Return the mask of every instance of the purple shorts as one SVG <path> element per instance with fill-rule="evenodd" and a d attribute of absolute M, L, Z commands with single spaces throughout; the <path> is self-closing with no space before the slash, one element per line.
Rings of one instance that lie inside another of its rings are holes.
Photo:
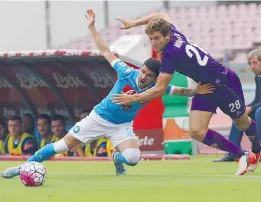
<path fill-rule="evenodd" d="M 245 102 L 241 83 L 239 78 L 236 74 L 236 73 L 231 70 L 227 73 L 229 79 L 229 83 L 227 86 L 221 85 L 216 85 L 216 89 L 212 94 L 208 94 L 204 95 L 197 94 L 193 97 L 192 102 L 191 110 L 195 110 L 211 112 L 216 113 L 217 108 L 219 107 L 222 111 L 233 119 L 235 118 L 239 118 L 241 116 L 245 113 Z"/>

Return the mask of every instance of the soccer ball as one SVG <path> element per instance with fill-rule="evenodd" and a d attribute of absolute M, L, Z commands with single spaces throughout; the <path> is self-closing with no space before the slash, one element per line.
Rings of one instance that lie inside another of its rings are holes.
<path fill-rule="evenodd" d="M 45 182 L 47 175 L 47 171 L 45 167 L 40 163 L 36 162 L 27 162 L 21 166 L 20 174 L 20 178 L 22 182 L 25 186 L 41 186 Z"/>

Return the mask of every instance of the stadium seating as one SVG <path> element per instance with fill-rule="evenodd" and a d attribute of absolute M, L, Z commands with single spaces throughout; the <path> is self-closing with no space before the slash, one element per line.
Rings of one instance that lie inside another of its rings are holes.
<path fill-rule="evenodd" d="M 231 62 L 233 64 L 245 63 L 246 51 L 261 44 L 261 23 L 259 23 L 259 19 L 261 19 L 261 4 L 252 3 L 248 4 L 227 5 L 198 7 L 191 7 L 173 8 L 168 11 L 168 13 L 175 26 L 191 40 L 195 41 L 199 45 L 203 47 L 217 59 L 222 59 L 226 50 L 234 52 Z M 144 27 L 138 27 L 128 30 L 120 30 L 118 25 L 103 29 L 100 34 L 105 38 L 106 42 L 110 44 L 121 36 L 131 34 L 144 34 Z M 97 49 L 90 35 L 70 42 L 61 47 L 64 48 L 91 49 Z M 165 12 L 162 10 L 158 10 L 158 12 Z M 148 41 L 143 42 L 148 44 Z"/>

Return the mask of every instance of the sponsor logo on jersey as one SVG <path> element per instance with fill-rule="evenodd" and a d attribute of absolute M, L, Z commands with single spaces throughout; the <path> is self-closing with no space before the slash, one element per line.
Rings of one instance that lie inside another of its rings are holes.
<path fill-rule="evenodd" d="M 134 90 L 133 89 L 131 86 L 127 85 L 126 85 L 122 91 L 122 93 L 128 94 L 131 95 L 138 93 Z M 130 105 L 121 105 L 122 110 L 125 111 L 129 111 L 132 107 L 131 103 Z M 144 101 L 142 101 L 138 103 L 142 104 L 146 104 L 145 103 Z"/>

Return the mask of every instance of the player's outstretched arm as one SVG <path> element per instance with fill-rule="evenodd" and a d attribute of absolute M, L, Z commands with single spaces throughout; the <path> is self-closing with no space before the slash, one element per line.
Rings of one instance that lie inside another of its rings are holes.
<path fill-rule="evenodd" d="M 213 93 L 213 92 L 215 89 L 215 85 L 211 84 L 212 83 L 202 84 L 198 83 L 195 88 L 186 88 L 182 87 L 172 86 L 173 88 L 172 92 L 169 94 L 174 95 L 183 96 L 192 97 L 196 94 L 208 94 Z"/>
<path fill-rule="evenodd" d="M 123 105 L 129 104 L 133 102 L 137 102 L 146 101 L 161 97 L 164 95 L 169 85 L 169 83 L 172 78 L 172 74 L 164 73 L 160 73 L 159 75 L 155 86 L 141 93 L 137 93 L 133 95 L 123 94 L 114 94 L 112 100 L 114 102 L 120 104 L 125 104 Z"/>
<path fill-rule="evenodd" d="M 117 18 L 115 19 L 119 20 L 123 25 L 124 26 L 119 29 L 129 29 L 133 27 L 144 25 L 146 25 L 152 20 L 156 18 L 162 18 L 166 20 L 171 23 L 171 22 L 168 15 L 165 13 L 156 13 L 154 14 L 140 18 L 140 19 L 135 20 L 123 18 Z"/>
<path fill-rule="evenodd" d="M 106 59 L 110 64 L 117 58 L 110 50 L 108 46 L 103 39 L 99 34 L 97 30 L 96 31 L 95 22 L 95 13 L 92 9 L 86 11 L 86 15 L 85 16 L 88 21 L 88 27 L 93 38 L 95 42 L 97 47 Z"/>

